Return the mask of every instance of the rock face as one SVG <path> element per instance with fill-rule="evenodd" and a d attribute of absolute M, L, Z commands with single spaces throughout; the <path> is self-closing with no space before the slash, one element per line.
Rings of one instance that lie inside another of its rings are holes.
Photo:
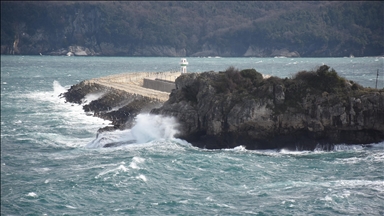
<path fill-rule="evenodd" d="M 150 112 L 151 109 L 160 107 L 163 103 L 155 99 L 136 94 L 131 94 L 124 91 L 85 81 L 83 81 L 78 84 L 74 85 L 66 92 L 61 96 L 65 97 L 66 101 L 71 103 L 84 104 L 83 108 L 85 112 L 91 113 L 95 116 L 103 119 L 112 121 L 112 126 L 108 126 L 97 131 L 100 132 L 111 130 L 131 128 L 134 123 L 134 118 L 141 113 Z M 87 101 L 88 98 L 95 98 L 91 102 Z"/>
<path fill-rule="evenodd" d="M 179 137 L 184 139 L 196 146 L 210 149 L 231 148 L 242 145 L 249 149 L 269 149 L 282 148 L 304 150 L 312 150 L 320 146 L 329 148 L 336 144 L 365 144 L 377 142 L 384 140 L 384 90 L 376 90 L 362 87 L 352 81 L 339 77 L 335 71 L 324 65 L 316 71 L 300 72 L 291 79 L 282 79 L 275 77 L 264 79 L 255 69 L 239 71 L 231 67 L 225 72 L 216 73 L 212 72 L 184 74 L 176 80 L 176 89 L 172 91 L 169 100 L 160 108 L 153 109 L 151 113 L 176 117 L 181 125 Z"/>

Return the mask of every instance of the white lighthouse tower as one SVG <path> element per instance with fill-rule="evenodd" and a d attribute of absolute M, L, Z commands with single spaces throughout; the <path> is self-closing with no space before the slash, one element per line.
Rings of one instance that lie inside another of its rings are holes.
<path fill-rule="evenodd" d="M 188 63 L 186 59 L 184 58 L 182 58 L 180 62 L 181 68 L 181 73 L 187 73 L 187 67 Z"/>

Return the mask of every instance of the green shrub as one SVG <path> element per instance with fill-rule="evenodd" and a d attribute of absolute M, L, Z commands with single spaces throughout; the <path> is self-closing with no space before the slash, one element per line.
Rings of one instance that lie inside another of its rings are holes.
<path fill-rule="evenodd" d="M 334 69 L 329 70 L 330 66 L 324 65 L 320 67 L 314 72 L 315 71 L 306 72 L 308 71 L 301 71 L 296 74 L 293 79 L 295 80 L 304 82 L 308 87 L 316 92 L 321 93 L 325 91 L 330 93 L 334 93 L 346 90 L 346 82 L 347 82 L 344 78 L 340 77 Z"/>
<path fill-rule="evenodd" d="M 248 79 L 252 82 L 254 86 L 257 86 L 262 80 L 263 82 L 263 77 L 261 73 L 258 72 L 254 69 L 245 69 L 241 71 L 240 72 L 241 76 L 244 78 Z"/>

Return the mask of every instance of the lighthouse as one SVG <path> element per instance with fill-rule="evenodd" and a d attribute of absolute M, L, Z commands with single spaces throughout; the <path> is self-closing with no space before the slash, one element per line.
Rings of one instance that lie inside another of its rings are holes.
<path fill-rule="evenodd" d="M 187 67 L 188 63 L 186 59 L 184 58 L 182 58 L 180 62 L 181 68 L 181 73 L 187 73 Z"/>

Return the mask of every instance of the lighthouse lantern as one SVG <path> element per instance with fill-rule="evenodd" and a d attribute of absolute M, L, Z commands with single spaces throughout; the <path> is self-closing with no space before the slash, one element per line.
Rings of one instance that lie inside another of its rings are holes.
<path fill-rule="evenodd" d="M 184 58 L 182 58 L 180 62 L 181 68 L 181 73 L 187 73 L 187 67 L 188 63 L 186 59 Z"/>

